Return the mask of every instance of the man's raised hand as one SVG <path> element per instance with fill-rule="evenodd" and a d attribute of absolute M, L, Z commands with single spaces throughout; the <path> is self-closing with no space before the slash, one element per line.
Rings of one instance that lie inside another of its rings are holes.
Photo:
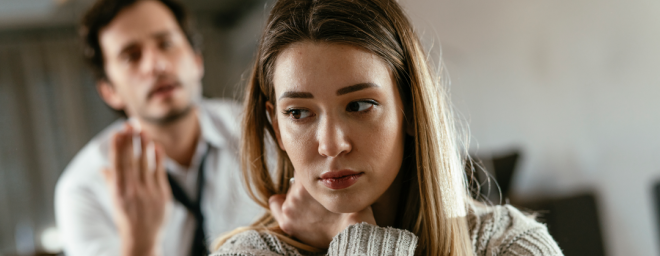
<path fill-rule="evenodd" d="M 131 126 L 127 125 L 125 129 L 113 135 L 110 147 L 110 162 L 111 166 L 103 171 L 106 183 L 109 188 L 113 207 L 113 219 L 120 235 L 122 244 L 122 256 L 145 255 L 154 256 L 158 254 L 157 249 L 159 236 L 171 203 L 171 192 L 168 182 L 164 164 L 165 155 L 162 149 L 147 138 L 141 133 L 136 133 Z"/>

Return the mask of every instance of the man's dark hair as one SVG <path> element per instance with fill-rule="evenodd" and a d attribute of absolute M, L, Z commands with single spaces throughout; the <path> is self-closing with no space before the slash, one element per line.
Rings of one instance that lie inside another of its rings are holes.
<path fill-rule="evenodd" d="M 111 22 L 122 10 L 142 0 L 99 0 L 94 5 L 84 16 L 81 23 L 80 31 L 80 35 L 83 42 L 84 56 L 86 60 L 91 67 L 95 75 L 98 80 L 104 79 L 107 80 L 107 76 L 104 69 L 104 62 L 103 55 L 99 40 L 99 32 Z M 201 52 L 201 38 L 194 30 L 191 24 L 190 18 L 184 6 L 176 0 L 157 0 L 166 6 L 173 14 L 178 24 L 181 28 L 190 44 L 195 51 Z"/>

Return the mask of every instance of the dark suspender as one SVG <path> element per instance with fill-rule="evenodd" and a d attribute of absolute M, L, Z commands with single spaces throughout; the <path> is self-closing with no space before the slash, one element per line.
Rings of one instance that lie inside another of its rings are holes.
<path fill-rule="evenodd" d="M 196 219 L 196 226 L 190 256 L 205 256 L 209 254 L 208 248 L 206 244 L 206 239 L 204 229 L 204 217 L 201 209 L 202 193 L 205 181 L 204 174 L 204 164 L 209 151 L 210 151 L 210 144 L 200 163 L 199 168 L 197 182 L 197 202 L 192 202 L 178 183 L 174 179 L 168 172 L 168 179 L 172 192 L 173 197 L 190 211 Z"/>

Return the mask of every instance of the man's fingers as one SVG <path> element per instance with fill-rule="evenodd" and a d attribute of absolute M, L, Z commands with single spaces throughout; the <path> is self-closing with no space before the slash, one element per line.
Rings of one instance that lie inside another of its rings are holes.
<path fill-rule="evenodd" d="M 154 153 L 155 171 L 150 174 L 155 182 L 154 184 L 164 193 L 168 195 L 172 193 L 171 192 L 168 179 L 167 178 L 167 173 L 164 164 L 164 157 L 165 159 L 164 153 L 161 147 L 157 144 L 153 144 L 154 146 Z"/>
<path fill-rule="evenodd" d="M 103 168 L 101 171 L 103 177 L 106 185 L 111 194 L 120 196 L 123 195 L 124 191 L 123 192 L 124 187 L 118 186 L 117 172 L 112 169 L 108 168 Z"/>
<path fill-rule="evenodd" d="M 103 177 L 105 182 L 108 187 L 112 187 L 115 186 L 115 179 L 116 177 L 114 171 L 108 168 L 103 168 L 101 171 Z"/>
<path fill-rule="evenodd" d="M 119 132 L 114 134 L 111 141 L 110 150 L 110 160 L 111 166 L 109 172 L 113 172 L 114 181 L 112 185 L 120 195 L 124 195 L 125 190 L 127 176 L 126 178 L 125 158 L 124 160 L 121 150 L 126 142 L 125 134 L 123 132 Z"/>
<path fill-rule="evenodd" d="M 159 178 L 156 172 L 157 172 L 156 152 L 155 145 L 153 141 L 149 141 L 147 145 L 145 150 L 144 157 L 146 162 L 145 164 L 146 168 L 143 172 L 146 180 L 145 182 L 147 186 L 158 189 Z"/>
<path fill-rule="evenodd" d="M 126 131 L 126 142 L 123 148 L 122 155 L 125 157 L 126 161 L 127 178 L 131 180 L 127 180 L 127 184 L 136 187 L 134 188 L 140 187 L 141 180 L 140 173 L 140 166 L 141 144 L 141 140 L 139 134 L 135 134 L 133 130 L 129 127 Z"/>
<path fill-rule="evenodd" d="M 139 133 L 140 143 L 140 153 L 138 158 L 139 166 L 138 173 L 140 178 L 141 184 L 151 187 L 153 181 L 152 177 L 149 173 L 148 152 L 147 153 L 148 143 L 149 143 L 146 138 L 142 132 Z"/>

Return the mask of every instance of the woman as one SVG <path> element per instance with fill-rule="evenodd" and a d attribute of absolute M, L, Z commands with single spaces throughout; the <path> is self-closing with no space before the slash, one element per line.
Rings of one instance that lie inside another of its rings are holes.
<path fill-rule="evenodd" d="M 305 255 L 319 253 L 334 255 L 390 255 L 561 255 L 561 251 L 542 225 L 509 206 L 485 207 L 467 197 L 461 159 L 453 122 L 444 91 L 432 74 L 419 41 L 401 8 L 394 0 L 280 0 L 275 4 L 262 37 L 256 60 L 247 89 L 242 159 L 247 186 L 254 199 L 270 211 L 250 227 L 235 231 L 219 240 L 216 255 Z M 271 139 L 278 145 L 278 163 L 272 180 L 266 159 L 266 146 Z"/>

